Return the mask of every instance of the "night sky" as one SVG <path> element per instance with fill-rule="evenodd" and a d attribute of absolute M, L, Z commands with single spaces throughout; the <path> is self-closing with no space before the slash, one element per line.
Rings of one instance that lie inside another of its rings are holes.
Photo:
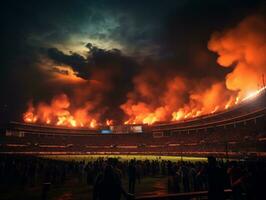
<path fill-rule="evenodd" d="M 88 111 L 100 120 L 109 118 L 119 121 L 126 119 L 126 115 L 122 105 L 129 101 L 133 104 L 139 102 L 150 104 L 155 108 L 162 105 L 162 100 L 158 100 L 160 93 L 168 88 L 168 80 L 176 80 L 177 75 L 184 81 L 177 86 L 187 91 L 175 95 L 177 99 L 182 99 L 182 103 L 189 101 L 189 96 L 196 86 L 200 85 L 201 91 L 208 90 L 209 86 L 218 82 L 224 82 L 227 74 L 232 72 L 235 67 L 221 67 L 217 61 L 217 53 L 208 49 L 208 43 L 213 33 L 230 29 L 237 26 L 241 21 L 250 16 L 260 16 L 260 19 L 265 20 L 266 7 L 265 1 L 253 0 L 204 0 L 162 0 L 123 1 L 103 0 L 94 1 L 68 0 L 38 1 L 34 0 L 22 1 L 11 1 L 2 2 L 0 7 L 1 27 L 0 82 L 1 92 L 0 105 L 2 118 L 21 121 L 22 113 L 26 111 L 28 103 L 50 102 L 55 95 L 65 93 L 71 100 L 72 106 L 80 107 L 85 104 L 90 104 Z"/>

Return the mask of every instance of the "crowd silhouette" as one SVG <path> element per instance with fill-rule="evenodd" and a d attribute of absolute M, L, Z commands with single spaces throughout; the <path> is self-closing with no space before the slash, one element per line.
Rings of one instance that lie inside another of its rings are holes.
<path fill-rule="evenodd" d="M 53 184 L 64 184 L 66 180 L 75 177 L 93 187 L 93 200 L 99 200 L 112 199 L 116 200 L 121 199 L 122 196 L 127 199 L 133 199 L 136 189 L 144 177 L 167 177 L 167 187 L 169 193 L 204 191 L 208 191 L 208 199 L 213 200 L 220 200 L 224 199 L 224 189 L 232 189 L 232 200 L 246 200 L 261 199 L 264 195 L 264 185 L 266 178 L 266 163 L 263 161 L 225 161 L 217 160 L 213 157 L 208 158 L 208 162 L 192 162 L 184 161 L 172 162 L 159 159 L 155 160 L 138 160 L 122 161 L 112 158 L 107 159 L 99 158 L 95 160 L 83 161 L 60 161 L 35 157 L 17 156 L 2 156 L 0 160 L 0 184 L 1 188 L 20 187 L 30 187 L 38 185 L 43 186 L 43 199 L 47 198 L 45 194 Z M 126 181 L 128 184 L 128 188 L 124 188 L 122 183 Z"/>

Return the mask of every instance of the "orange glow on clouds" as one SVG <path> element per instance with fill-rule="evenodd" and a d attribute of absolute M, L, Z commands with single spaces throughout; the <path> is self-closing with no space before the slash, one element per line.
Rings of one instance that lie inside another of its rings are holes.
<path fill-rule="evenodd" d="M 157 74 L 152 71 L 144 71 L 133 78 L 134 89 L 127 94 L 127 100 L 120 107 L 126 115 L 124 124 L 152 124 L 159 121 L 176 121 L 189 119 L 226 110 L 244 101 L 255 97 L 261 93 L 264 89 L 261 85 L 261 78 L 263 74 L 266 75 L 266 21 L 263 17 L 257 16 L 252 16 L 245 19 L 235 27 L 225 31 L 213 34 L 208 44 L 208 49 L 218 54 L 217 62 L 223 67 L 234 67 L 232 71 L 226 75 L 225 80 L 212 80 L 210 76 L 210 83 L 202 85 L 189 78 L 174 74 L 169 74 L 166 80 L 163 76 Z M 30 123 L 38 123 L 53 124 L 61 126 L 82 127 L 89 127 L 94 128 L 98 126 L 97 118 L 91 116 L 89 112 L 94 105 L 87 103 L 82 107 L 75 107 L 64 93 L 54 97 L 49 104 L 41 102 L 34 106 L 29 104 L 28 109 L 23 116 L 24 121 Z M 74 84 L 85 82 L 87 81 L 78 77 L 71 67 L 65 66 L 55 66 L 51 73 L 55 79 Z M 96 80 L 105 80 L 106 71 L 99 71 L 95 74 Z M 108 127 L 114 123 L 113 119 L 109 119 L 104 122 Z M 110 84 L 99 84 L 105 89 L 109 88 Z M 80 89 L 80 97 L 84 93 L 84 89 Z M 98 93 L 98 90 L 91 90 Z"/>
<path fill-rule="evenodd" d="M 71 67 L 67 66 L 54 66 L 54 71 L 52 72 L 53 76 L 57 79 L 55 80 L 59 80 L 67 82 L 80 83 L 87 81 L 83 79 L 77 76 L 77 75 L 73 70 Z"/>

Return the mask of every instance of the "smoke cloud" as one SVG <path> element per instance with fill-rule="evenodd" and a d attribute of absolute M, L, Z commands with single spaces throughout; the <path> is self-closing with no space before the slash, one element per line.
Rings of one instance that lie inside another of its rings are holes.
<path fill-rule="evenodd" d="M 30 0 L 26 2 L 9 1 L 2 5 L 0 14 L 2 19 L 0 38 L 2 46 L 0 56 L 1 60 L 0 75 L 1 96 L 0 101 L 0 121 L 21 120 L 43 123 L 58 124 L 70 126 L 91 126 L 91 120 L 94 125 L 112 121 L 116 123 L 153 123 L 159 121 L 181 120 L 226 109 L 238 103 L 243 97 L 257 89 L 265 72 L 265 17 L 250 15 L 254 13 L 265 13 L 265 3 L 261 0 L 233 1 L 171 1 L 163 5 L 157 0 L 141 2 L 99 1 L 78 1 L 54 2 L 47 1 L 39 2 Z M 219 31 L 212 35 L 215 30 Z"/>
<path fill-rule="evenodd" d="M 208 44 L 208 48 L 212 51 L 216 52 L 219 55 L 217 61 L 221 66 L 233 68 L 233 71 L 226 76 L 226 86 L 229 90 L 238 91 L 241 98 L 256 90 L 262 86 L 262 77 L 266 72 L 266 18 L 263 16 L 249 16 L 242 21 L 234 28 L 227 30 L 223 32 L 218 32 L 213 34 Z"/>
<path fill-rule="evenodd" d="M 51 61 L 60 66 L 54 67 L 52 71 L 57 75 L 57 82 L 60 78 L 68 77 L 67 84 L 72 80 L 77 83 L 72 85 L 68 93 L 72 103 L 65 94 L 52 98 L 50 107 L 42 103 L 35 108 L 30 106 L 28 112 L 32 113 L 36 108 L 35 114 L 27 114 L 33 118 L 28 121 L 36 120 L 46 118 L 40 122 L 51 121 L 49 117 L 42 117 L 44 110 L 50 110 L 47 115 L 57 119 L 57 124 L 90 124 L 92 120 L 103 122 L 111 119 L 119 123 L 144 123 L 151 124 L 159 121 L 182 120 L 216 112 L 226 109 L 236 104 L 251 92 L 258 90 L 258 84 L 261 80 L 262 75 L 266 72 L 266 62 L 265 55 L 266 45 L 265 35 L 266 25 L 263 16 L 252 16 L 243 20 L 235 27 L 222 32 L 213 33 L 207 47 L 218 54 L 217 62 L 224 67 L 233 68 L 226 76 L 224 80 L 218 79 L 214 76 L 207 75 L 190 77 L 188 72 L 183 72 L 173 67 L 164 68 L 165 62 L 156 63 L 152 61 L 135 61 L 118 50 L 104 50 L 87 43 L 88 53 L 86 57 L 73 53 L 68 55 L 56 49 L 48 49 L 47 54 Z M 208 59 L 203 52 L 198 52 L 200 56 L 193 60 L 195 64 L 204 62 Z M 63 98 L 66 106 L 60 109 L 53 103 Z M 132 84 L 123 84 L 128 81 Z M 169 63 L 173 66 L 176 63 Z"/>

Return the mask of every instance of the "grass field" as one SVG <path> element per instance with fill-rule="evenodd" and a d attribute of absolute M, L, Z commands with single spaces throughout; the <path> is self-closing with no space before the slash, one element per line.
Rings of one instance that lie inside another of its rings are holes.
<path fill-rule="evenodd" d="M 100 157 L 101 158 L 107 159 L 108 158 L 117 158 L 122 161 L 127 160 L 135 159 L 138 160 L 162 160 L 179 161 L 183 160 L 184 161 L 189 161 L 193 162 L 202 161 L 207 161 L 207 158 L 201 157 L 191 157 L 171 156 L 165 156 L 145 155 L 102 155 L 45 155 L 47 156 L 42 156 L 40 157 L 58 160 L 62 160 L 69 161 L 73 160 L 78 161 L 84 161 L 82 160 L 88 161 L 92 161 Z"/>

